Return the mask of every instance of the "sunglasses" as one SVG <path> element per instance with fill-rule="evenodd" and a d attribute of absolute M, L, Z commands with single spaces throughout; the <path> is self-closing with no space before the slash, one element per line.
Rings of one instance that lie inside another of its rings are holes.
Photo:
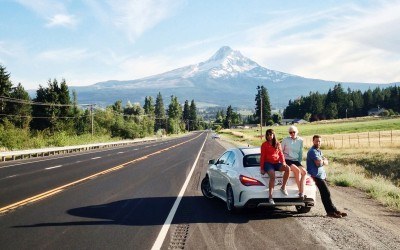
<path fill-rule="evenodd" d="M 297 132 L 293 131 L 290 131 L 289 134 L 295 134 Z"/>

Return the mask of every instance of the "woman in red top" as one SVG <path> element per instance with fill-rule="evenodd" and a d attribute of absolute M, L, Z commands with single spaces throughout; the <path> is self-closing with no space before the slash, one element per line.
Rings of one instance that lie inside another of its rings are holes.
<path fill-rule="evenodd" d="M 273 191 L 275 183 L 275 171 L 284 171 L 283 180 L 282 186 L 280 190 L 284 195 L 288 195 L 286 188 L 286 184 L 290 173 L 290 169 L 287 165 L 280 145 L 276 138 L 274 131 L 272 129 L 268 129 L 265 134 L 266 140 L 261 146 L 261 155 L 260 160 L 261 174 L 263 175 L 267 172 L 270 178 L 269 183 L 269 202 L 271 205 L 275 205 L 273 198 Z"/>

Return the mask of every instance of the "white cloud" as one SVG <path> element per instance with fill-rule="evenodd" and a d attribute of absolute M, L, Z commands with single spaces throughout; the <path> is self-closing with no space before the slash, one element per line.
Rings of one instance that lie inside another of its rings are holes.
<path fill-rule="evenodd" d="M 33 1 L 29 0 L 15 0 L 19 3 L 25 7 L 33 11 L 37 14 L 42 18 L 48 21 L 45 27 L 53 27 L 58 26 L 71 27 L 76 25 L 77 19 L 73 15 L 69 15 L 67 12 L 66 6 L 62 3 L 58 1 L 44 0 L 37 0 Z"/>
<path fill-rule="evenodd" d="M 40 60 L 62 63 L 75 61 L 80 62 L 83 60 L 87 59 L 94 56 L 95 55 L 91 54 L 85 49 L 66 48 L 66 49 L 55 50 L 51 50 L 45 51 L 39 54 L 37 57 Z"/>
<path fill-rule="evenodd" d="M 400 74 L 398 70 L 400 65 L 400 12 L 400 2 L 380 2 L 381 5 L 375 4 L 368 7 L 362 7 L 351 5 L 340 6 L 323 12 L 309 13 L 292 13 L 288 16 L 280 17 L 247 32 L 246 44 L 241 49 L 243 53 L 261 64 L 269 68 L 307 77 L 338 81 L 371 82 L 383 83 L 400 81 Z"/>
<path fill-rule="evenodd" d="M 29 0 L 17 0 L 15 1 L 27 8 L 30 9 L 40 15 L 45 17 L 52 14 L 65 11 L 65 7 L 62 3 L 58 1 L 46 0 L 37 0 L 33 1 Z"/>
<path fill-rule="evenodd" d="M 169 70 L 175 69 L 172 63 L 173 59 L 166 56 L 159 56 L 149 57 L 142 56 L 136 57 L 128 58 L 122 61 L 119 66 L 121 70 L 120 77 L 124 79 L 133 79 L 140 78 L 157 74 L 162 73 Z"/>
<path fill-rule="evenodd" d="M 67 27 L 71 27 L 76 25 L 77 21 L 74 16 L 61 14 L 57 14 L 50 18 L 49 19 L 49 23 L 47 23 L 46 27 L 62 26 Z"/>
<path fill-rule="evenodd" d="M 130 41 L 134 42 L 139 37 L 146 31 L 156 26 L 157 24 L 173 15 L 177 9 L 181 6 L 182 0 L 109 0 L 104 3 L 92 0 L 85 0 L 86 4 L 91 7 L 97 18 L 104 22 L 110 23 L 118 29 L 126 34 Z"/>

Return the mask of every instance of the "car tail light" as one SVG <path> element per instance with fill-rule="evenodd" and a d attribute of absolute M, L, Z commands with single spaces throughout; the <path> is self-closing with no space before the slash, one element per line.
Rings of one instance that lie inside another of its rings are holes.
<path fill-rule="evenodd" d="M 306 185 L 311 186 L 312 186 L 316 183 L 314 181 L 311 177 L 307 177 L 309 178 L 306 178 Z"/>
<path fill-rule="evenodd" d="M 241 183 L 246 186 L 263 186 L 265 185 L 256 179 L 241 175 L 239 177 Z"/>

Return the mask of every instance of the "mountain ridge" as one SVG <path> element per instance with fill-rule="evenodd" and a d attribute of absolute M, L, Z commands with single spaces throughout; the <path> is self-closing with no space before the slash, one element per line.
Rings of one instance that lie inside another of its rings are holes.
<path fill-rule="evenodd" d="M 323 93 L 339 82 L 307 78 L 262 67 L 254 61 L 244 56 L 238 51 L 233 50 L 228 46 L 223 46 L 207 60 L 199 63 L 186 66 L 162 73 L 134 80 L 121 81 L 111 80 L 84 87 L 69 87 L 78 93 L 78 100 L 103 105 L 108 105 L 118 100 L 126 101 L 143 102 L 145 96 L 156 96 L 159 91 L 163 95 L 176 95 L 181 102 L 193 99 L 198 102 L 225 107 L 229 105 L 242 108 L 253 108 L 257 85 L 263 85 L 268 89 L 271 101 L 271 105 L 275 108 L 281 109 L 285 107 L 290 99 L 294 100 L 302 95 L 308 95 L 309 91 Z M 357 83 L 343 82 L 343 87 L 347 88 L 365 90 L 369 88 L 390 86 L 397 83 L 387 84 Z"/>

